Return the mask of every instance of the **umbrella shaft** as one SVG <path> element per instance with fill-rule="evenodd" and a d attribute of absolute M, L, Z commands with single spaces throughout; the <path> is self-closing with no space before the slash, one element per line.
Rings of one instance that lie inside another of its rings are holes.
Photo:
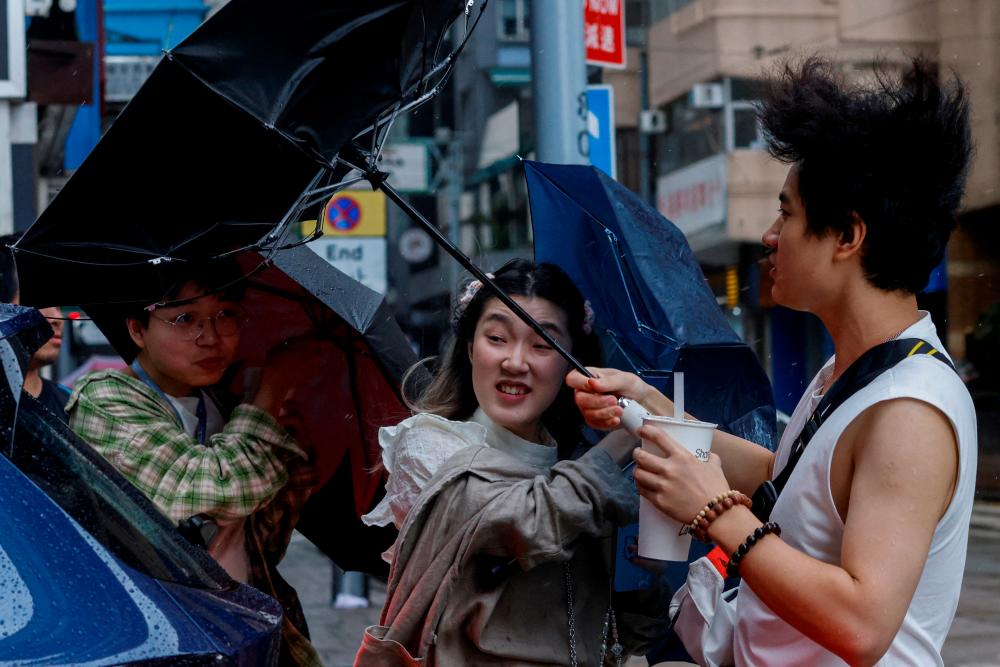
<path fill-rule="evenodd" d="M 561 345 L 528 313 L 479 268 L 436 227 L 425 218 L 383 179 L 377 186 L 412 219 L 416 222 L 446 251 L 485 286 L 519 318 L 539 335 L 578 371 L 589 378 L 594 376 L 569 352 Z"/>

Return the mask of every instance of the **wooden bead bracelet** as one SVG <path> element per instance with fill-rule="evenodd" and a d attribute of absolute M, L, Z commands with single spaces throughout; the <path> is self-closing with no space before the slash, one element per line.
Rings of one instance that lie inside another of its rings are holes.
<path fill-rule="evenodd" d="M 690 523 L 685 526 L 685 532 L 690 532 L 698 541 L 709 542 L 707 531 L 710 524 L 725 511 L 737 505 L 742 505 L 748 508 L 752 508 L 752 499 L 738 490 L 730 490 L 717 496 L 708 502 L 706 506 L 698 513 Z"/>

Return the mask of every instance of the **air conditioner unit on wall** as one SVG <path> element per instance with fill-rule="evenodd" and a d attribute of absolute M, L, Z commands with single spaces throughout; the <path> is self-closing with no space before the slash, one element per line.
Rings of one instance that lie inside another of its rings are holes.
<path fill-rule="evenodd" d="M 645 134 L 654 134 L 661 133 L 666 131 L 666 116 L 663 110 L 641 110 L 639 121 L 640 131 Z"/>
<path fill-rule="evenodd" d="M 721 108 L 724 104 L 723 87 L 721 83 L 700 83 L 694 85 L 690 92 L 690 104 L 692 108 L 707 109 Z"/>

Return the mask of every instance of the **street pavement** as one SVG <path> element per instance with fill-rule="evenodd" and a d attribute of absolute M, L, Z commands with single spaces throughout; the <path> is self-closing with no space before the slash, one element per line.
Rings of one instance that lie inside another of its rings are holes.
<path fill-rule="evenodd" d="M 969 551 L 966 564 L 962 592 L 956 617 L 942 652 L 945 665 L 952 667 L 1000 667 L 1000 503 L 976 503 L 971 521 Z"/>
<path fill-rule="evenodd" d="M 956 617 L 942 652 L 945 665 L 949 667 L 1000 667 L 1000 503 L 979 502 L 975 507 L 971 524 L 970 541 L 962 593 Z M 377 623 L 381 605 L 384 600 L 384 585 L 373 579 L 371 583 L 371 606 L 365 609 L 339 610 L 332 607 L 332 567 L 330 561 L 309 542 L 296 534 L 280 569 L 285 578 L 296 588 L 302 601 L 314 643 L 327 667 L 351 667 L 365 627 Z M 629 667 L 645 665 L 645 660 L 633 659 Z"/>

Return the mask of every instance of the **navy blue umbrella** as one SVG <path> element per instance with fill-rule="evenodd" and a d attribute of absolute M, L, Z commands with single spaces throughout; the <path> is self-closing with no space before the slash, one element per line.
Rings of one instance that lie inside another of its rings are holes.
<path fill-rule="evenodd" d="M 752 351 L 728 325 L 681 230 L 627 189 L 592 166 L 555 165 L 525 160 L 524 164 L 534 233 L 536 261 L 552 262 L 567 272 L 593 307 L 606 365 L 634 372 L 671 396 L 673 372 L 685 372 L 685 409 L 702 420 L 719 424 L 719 428 L 773 449 L 775 445 L 775 410 L 769 381 Z M 618 530 L 613 586 L 619 591 L 653 588 L 656 584 L 652 568 L 637 566 L 632 552 L 639 529 L 636 523 Z M 650 654 L 656 661 L 685 655 L 675 636 L 669 635 Z M 679 586 L 687 575 L 685 564 L 674 564 L 661 569 L 663 587 L 669 590 Z M 707 549 L 695 542 L 690 557 L 700 557 Z"/>
<path fill-rule="evenodd" d="M 554 263 L 567 272 L 593 306 L 607 365 L 635 372 L 670 395 L 672 372 L 685 371 L 685 406 L 700 419 L 720 424 L 720 428 L 774 449 L 775 412 L 769 381 L 752 351 L 728 325 L 681 230 L 628 190 L 595 167 L 524 162 L 535 241 L 535 260 Z"/>

